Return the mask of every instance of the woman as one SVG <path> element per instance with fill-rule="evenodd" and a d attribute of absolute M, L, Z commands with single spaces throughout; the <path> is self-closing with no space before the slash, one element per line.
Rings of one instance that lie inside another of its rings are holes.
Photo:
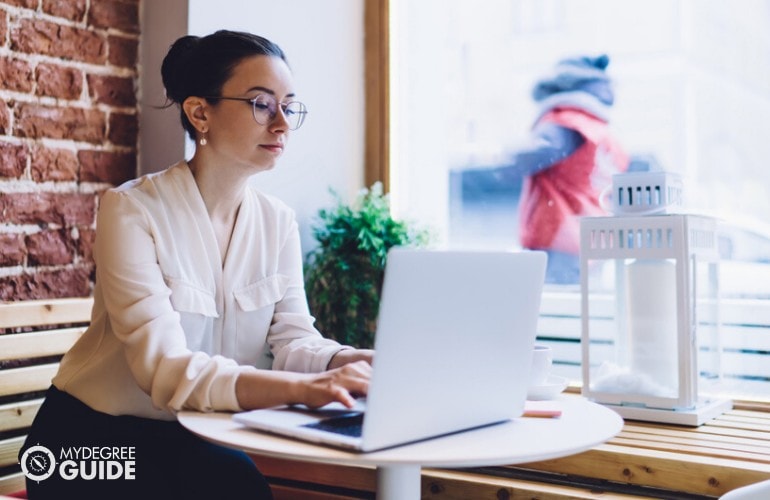
<path fill-rule="evenodd" d="M 24 446 L 45 445 L 58 460 L 73 456 L 73 449 L 109 447 L 135 457 L 133 479 L 63 478 L 60 472 L 41 482 L 28 481 L 29 498 L 236 498 L 270 498 L 269 486 L 246 455 L 204 442 L 185 431 L 174 419 L 178 410 L 235 411 L 301 402 L 313 407 L 336 401 L 352 407 L 354 395 L 367 393 L 373 351 L 348 348 L 323 337 L 313 327 L 304 292 L 299 234 L 292 210 L 247 185 L 250 176 L 273 167 L 285 148 L 290 131 L 300 126 L 307 110 L 295 99 L 291 74 L 282 50 L 270 41 L 247 33 L 220 31 L 204 37 L 185 36 L 176 41 L 163 61 L 162 74 L 168 98 L 180 107 L 182 125 L 197 145 L 194 156 L 163 171 L 134 180 L 103 194 L 97 219 L 95 300 L 91 326 L 64 359 Z"/>

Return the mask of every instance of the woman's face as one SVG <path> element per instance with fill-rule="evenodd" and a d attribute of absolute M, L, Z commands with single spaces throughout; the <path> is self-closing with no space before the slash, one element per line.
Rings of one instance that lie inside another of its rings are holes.
<path fill-rule="evenodd" d="M 280 110 L 280 103 L 286 103 L 294 99 L 291 73 L 285 62 L 277 57 L 260 55 L 244 59 L 235 67 L 230 78 L 222 87 L 220 96 L 252 99 L 260 95 L 271 96 L 279 105 L 275 118 L 261 125 L 255 120 L 251 102 L 232 100 L 220 100 L 208 106 L 209 127 L 206 136 L 208 144 L 198 148 L 206 148 L 206 155 L 214 160 L 225 164 L 246 166 L 251 171 L 259 171 L 271 169 L 283 152 L 289 133 L 289 126 L 284 115 Z"/>

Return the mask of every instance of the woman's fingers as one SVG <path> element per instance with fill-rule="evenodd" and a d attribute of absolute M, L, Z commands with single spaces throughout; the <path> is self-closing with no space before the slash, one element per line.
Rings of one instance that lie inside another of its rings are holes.
<path fill-rule="evenodd" d="M 346 389 L 352 396 L 357 397 L 365 396 L 368 392 L 372 369 L 370 364 L 365 361 L 359 361 L 347 365 L 342 369 L 346 371 L 345 375 L 349 378 L 346 381 Z"/>
<path fill-rule="evenodd" d="M 355 403 L 355 396 L 363 396 L 367 394 L 371 375 L 371 367 L 365 360 L 347 364 L 339 368 L 318 374 L 310 380 L 305 404 L 312 407 L 318 407 L 333 401 L 337 401 L 348 407 L 353 407 Z"/>

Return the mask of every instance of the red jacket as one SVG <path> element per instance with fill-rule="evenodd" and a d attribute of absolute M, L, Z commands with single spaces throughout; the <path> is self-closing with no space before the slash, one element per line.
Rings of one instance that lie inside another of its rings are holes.
<path fill-rule="evenodd" d="M 610 134 L 608 123 L 578 108 L 555 108 L 540 118 L 535 127 L 543 123 L 551 123 L 574 130 L 583 136 L 584 142 L 572 155 L 526 179 L 523 188 L 520 206 L 520 237 L 522 246 L 529 249 L 553 250 L 573 254 L 579 254 L 579 217 L 603 215 L 607 213 L 599 205 L 599 195 L 611 182 L 611 175 L 627 170 L 629 157 Z"/>

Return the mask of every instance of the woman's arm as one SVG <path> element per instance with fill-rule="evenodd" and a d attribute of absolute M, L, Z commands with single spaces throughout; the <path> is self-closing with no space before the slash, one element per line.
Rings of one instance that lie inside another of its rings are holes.
<path fill-rule="evenodd" d="M 236 394 L 241 407 L 247 409 L 268 407 L 286 404 L 301 403 L 311 407 L 318 407 L 334 401 L 340 402 L 348 407 L 352 407 L 356 396 L 367 394 L 372 365 L 365 361 L 357 361 L 338 368 L 315 374 L 271 371 L 262 370 L 241 374 L 236 384 Z"/>
<path fill-rule="evenodd" d="M 337 368 L 356 360 L 371 361 L 372 356 L 371 352 L 357 350 L 325 337 L 313 326 L 314 319 L 310 313 L 305 292 L 299 232 L 292 213 L 288 212 L 282 215 L 292 218 L 288 222 L 286 237 L 281 246 L 277 256 L 279 273 L 288 277 L 288 286 L 284 296 L 276 305 L 267 340 L 274 357 L 273 369 L 301 372 L 321 372 L 330 368 Z"/>

